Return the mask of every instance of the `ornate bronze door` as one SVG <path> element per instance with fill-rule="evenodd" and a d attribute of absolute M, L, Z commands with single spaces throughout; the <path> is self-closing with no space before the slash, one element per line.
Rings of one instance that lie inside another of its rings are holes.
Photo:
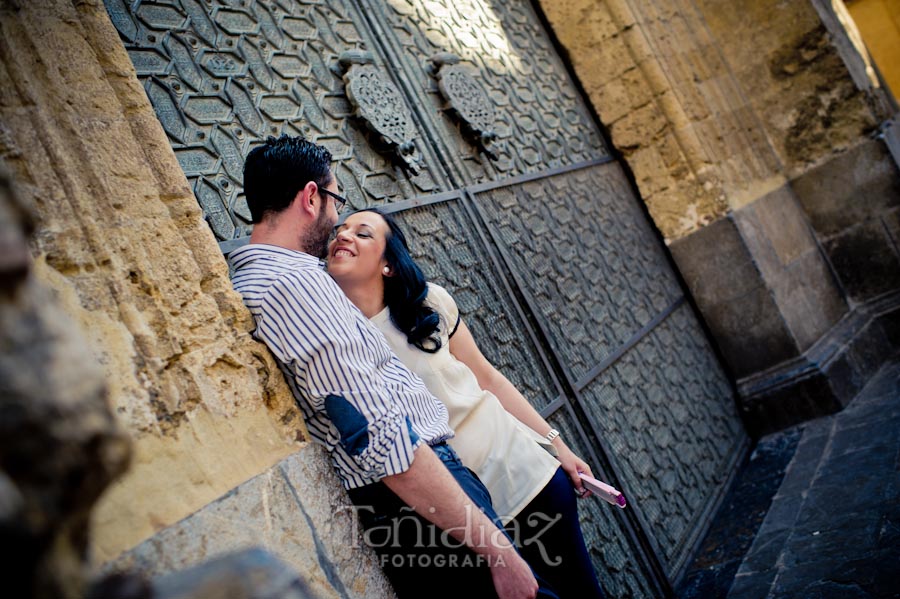
<path fill-rule="evenodd" d="M 284 132 L 304 136 L 330 148 L 339 180 L 354 207 L 377 205 L 397 213 L 410 234 L 416 254 L 430 276 L 452 292 L 483 350 L 604 478 L 625 491 L 630 506 L 623 511 L 591 499 L 580 503 L 584 531 L 601 580 L 612 597 L 666 596 L 685 565 L 747 443 L 729 385 L 621 167 L 612 157 L 531 2 L 490 0 L 104 0 L 206 217 L 226 253 L 249 234 L 249 217 L 241 192 L 242 157 L 263 137 Z"/>

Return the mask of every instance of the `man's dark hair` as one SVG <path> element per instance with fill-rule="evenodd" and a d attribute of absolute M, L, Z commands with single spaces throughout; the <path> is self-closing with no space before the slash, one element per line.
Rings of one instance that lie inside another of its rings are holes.
<path fill-rule="evenodd" d="M 298 193 L 308 182 L 313 181 L 320 187 L 325 187 L 332 182 L 332 176 L 329 169 L 332 157 L 328 150 L 300 137 L 293 137 L 283 134 L 279 138 L 269 137 L 263 145 L 255 147 L 247 156 L 244 166 L 243 179 L 244 191 L 253 223 L 258 224 L 267 213 L 280 213 L 288 207 Z"/>

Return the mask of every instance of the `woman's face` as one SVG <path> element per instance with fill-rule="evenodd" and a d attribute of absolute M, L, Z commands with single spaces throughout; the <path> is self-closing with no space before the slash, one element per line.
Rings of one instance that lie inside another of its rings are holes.
<path fill-rule="evenodd" d="M 337 282 L 364 281 L 370 279 L 380 278 L 387 263 L 384 257 L 387 237 L 390 233 L 388 225 L 381 216 L 373 212 L 359 212 L 349 216 L 344 222 L 335 229 L 335 236 L 329 245 L 327 256 L 327 269 Z"/>

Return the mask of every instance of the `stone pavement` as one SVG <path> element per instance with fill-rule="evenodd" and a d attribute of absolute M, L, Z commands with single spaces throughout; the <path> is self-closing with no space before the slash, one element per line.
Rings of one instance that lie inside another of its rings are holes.
<path fill-rule="evenodd" d="M 713 522 L 704 543 L 676 593 L 682 599 L 725 597 L 732 599 L 849 599 L 900 597 L 900 357 L 887 362 L 845 410 L 762 438 Z"/>

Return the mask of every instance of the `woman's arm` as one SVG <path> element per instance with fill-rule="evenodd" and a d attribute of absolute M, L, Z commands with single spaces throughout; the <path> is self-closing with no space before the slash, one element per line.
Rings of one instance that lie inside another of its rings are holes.
<path fill-rule="evenodd" d="M 449 349 L 454 356 L 474 373 L 481 388 L 494 394 L 506 410 L 520 421 L 542 436 L 546 436 L 552 428 L 507 378 L 492 365 L 481 353 L 470 331 L 461 320 L 454 335 L 450 338 Z M 570 450 L 561 437 L 556 437 L 552 442 L 559 454 L 558 459 L 580 495 L 585 496 L 591 495 L 582 485 L 577 473 L 582 472 L 592 476 L 591 468 Z"/>

